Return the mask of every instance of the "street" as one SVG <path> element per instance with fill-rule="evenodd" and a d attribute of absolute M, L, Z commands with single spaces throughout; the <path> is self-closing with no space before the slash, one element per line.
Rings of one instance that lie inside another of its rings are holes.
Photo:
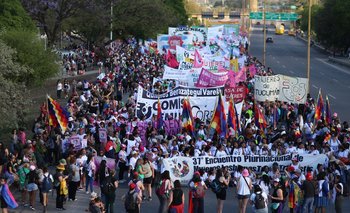
<path fill-rule="evenodd" d="M 337 112 L 342 121 L 349 120 L 350 116 L 349 107 L 350 109 L 350 102 L 348 101 L 350 97 L 350 84 L 348 83 L 350 79 L 350 69 L 336 64 L 330 63 L 327 55 L 312 47 L 311 50 L 311 74 L 310 89 L 312 97 L 317 101 L 317 94 L 320 87 L 325 101 L 325 95 L 328 95 L 332 112 Z M 275 35 L 274 30 L 271 26 L 268 29 L 267 37 L 272 37 L 275 43 L 266 43 L 266 66 L 271 68 L 277 74 L 283 74 L 298 77 L 307 77 L 307 44 L 303 41 L 295 37 L 284 35 Z M 257 57 L 261 62 L 263 59 L 263 37 L 262 26 L 253 26 L 250 38 L 250 55 Z"/>

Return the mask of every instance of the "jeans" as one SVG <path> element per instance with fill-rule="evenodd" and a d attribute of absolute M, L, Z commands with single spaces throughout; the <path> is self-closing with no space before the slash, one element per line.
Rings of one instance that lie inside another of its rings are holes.
<path fill-rule="evenodd" d="M 164 195 L 157 195 L 160 202 L 160 207 L 159 205 L 158 213 L 167 213 L 168 211 L 168 198 Z"/>
<path fill-rule="evenodd" d="M 302 208 L 303 212 L 303 213 L 307 213 L 305 212 L 312 213 L 313 211 L 313 209 L 314 197 L 307 197 L 309 198 L 304 198 L 303 209 Z"/>
<path fill-rule="evenodd" d="M 90 192 L 93 192 L 93 177 L 90 177 L 87 173 L 86 175 L 86 193 L 88 190 L 89 185 L 90 187 Z"/>

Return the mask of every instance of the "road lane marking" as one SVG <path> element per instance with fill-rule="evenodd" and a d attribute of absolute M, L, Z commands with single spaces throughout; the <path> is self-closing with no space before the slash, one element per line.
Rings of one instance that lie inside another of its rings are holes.
<path fill-rule="evenodd" d="M 336 97 L 330 94 L 327 95 L 334 99 L 336 99 Z"/>
<path fill-rule="evenodd" d="M 318 87 L 313 84 L 312 87 L 316 89 L 318 89 Z"/>
<path fill-rule="evenodd" d="M 350 72 L 348 70 L 344 69 L 341 68 L 332 64 L 331 64 L 320 58 L 317 58 L 315 59 L 331 67 L 336 69 L 337 70 L 346 74 L 350 75 Z"/>

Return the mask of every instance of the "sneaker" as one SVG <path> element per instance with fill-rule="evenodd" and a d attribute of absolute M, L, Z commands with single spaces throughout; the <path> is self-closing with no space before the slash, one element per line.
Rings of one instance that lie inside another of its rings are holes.
<path fill-rule="evenodd" d="M 77 201 L 76 197 L 75 199 L 72 199 L 72 201 Z"/>
<path fill-rule="evenodd" d="M 56 208 L 57 211 L 62 211 L 64 209 L 60 208 Z"/>
<path fill-rule="evenodd" d="M 35 211 L 35 208 L 31 206 L 30 205 L 30 209 L 34 211 Z"/>
<path fill-rule="evenodd" d="M 125 183 L 127 181 L 125 180 L 119 180 L 119 183 Z"/>
<path fill-rule="evenodd" d="M 28 207 L 30 205 L 26 203 L 27 204 L 22 205 L 25 207 Z"/>
<path fill-rule="evenodd" d="M 146 196 L 144 196 L 143 195 L 142 200 L 146 200 Z"/>
<path fill-rule="evenodd" d="M 149 196 L 148 201 L 152 201 L 152 197 L 150 197 Z"/>
<path fill-rule="evenodd" d="M 86 194 L 89 194 L 89 191 L 86 191 Z"/>

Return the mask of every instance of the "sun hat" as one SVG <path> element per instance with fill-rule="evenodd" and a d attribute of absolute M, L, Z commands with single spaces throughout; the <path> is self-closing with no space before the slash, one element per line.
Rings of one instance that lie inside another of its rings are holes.
<path fill-rule="evenodd" d="M 59 170 L 65 170 L 65 169 L 64 165 L 61 164 L 55 167 Z"/>
<path fill-rule="evenodd" d="M 68 164 L 67 163 L 65 159 L 61 159 L 60 161 L 59 159 L 59 164 L 64 165 L 64 166 Z"/>
<path fill-rule="evenodd" d="M 242 176 L 245 177 L 249 176 L 249 171 L 246 169 L 245 168 L 242 172 Z"/>

